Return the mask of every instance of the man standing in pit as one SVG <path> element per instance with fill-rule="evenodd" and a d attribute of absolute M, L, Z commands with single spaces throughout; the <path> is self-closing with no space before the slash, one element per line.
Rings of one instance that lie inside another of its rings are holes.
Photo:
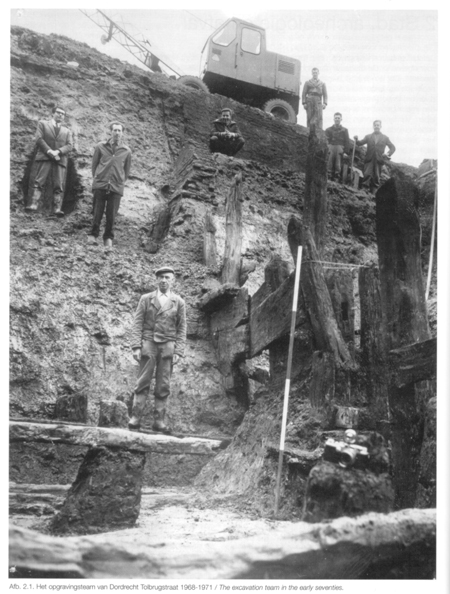
<path fill-rule="evenodd" d="M 155 374 L 155 393 L 153 430 L 165 433 L 171 433 L 166 421 L 166 413 L 167 401 L 170 394 L 170 381 L 173 367 L 184 354 L 186 338 L 186 309 L 184 300 L 171 290 L 175 278 L 174 269 L 167 265 L 155 271 L 158 289 L 142 296 L 137 307 L 132 328 L 130 341 L 134 359 L 140 363 L 138 376 L 134 391 L 132 415 L 129 424 L 129 430 L 139 430 L 144 407 L 149 391 L 152 378 Z"/>
<path fill-rule="evenodd" d="M 88 239 L 90 243 L 97 244 L 102 219 L 106 206 L 106 224 L 103 236 L 104 246 L 107 251 L 111 250 L 114 237 L 113 230 L 116 216 L 118 212 L 121 198 L 124 191 L 124 185 L 129 176 L 131 165 L 131 151 L 128 146 L 124 144 L 122 139 L 124 130 L 123 123 L 113 121 L 110 125 L 111 136 L 108 140 L 98 143 L 95 149 L 92 162 L 92 166 L 94 201 L 94 212 L 92 229 Z"/>
<path fill-rule="evenodd" d="M 244 145 L 245 141 L 241 134 L 236 122 L 232 121 L 232 111 L 228 107 L 221 110 L 221 118 L 214 120 L 210 134 L 210 148 L 211 152 L 219 152 L 229 156 L 234 156 Z"/>
<path fill-rule="evenodd" d="M 28 212 L 36 211 L 49 174 L 52 173 L 53 194 L 54 214 L 59 217 L 63 217 L 62 205 L 64 194 L 68 157 L 67 156 L 72 148 L 72 133 L 68 128 L 62 125 L 65 117 L 65 110 L 56 105 L 52 110 L 52 117 L 49 121 L 42 120 L 38 122 L 36 138 L 37 152 L 34 160 L 36 171 L 31 199 L 25 209 Z"/>
<path fill-rule="evenodd" d="M 348 130 L 341 125 L 342 118 L 342 114 L 337 111 L 334 115 L 334 125 L 326 129 L 325 132 L 329 148 L 328 169 L 328 173 L 332 181 L 337 178 L 341 180 L 343 160 L 343 158 L 347 157 L 350 149 L 350 142 Z"/>
<path fill-rule="evenodd" d="M 387 145 L 389 150 L 386 156 L 389 160 L 394 153 L 396 148 L 387 136 L 381 133 L 381 128 L 382 124 L 380 120 L 375 120 L 373 123 L 374 132 L 365 136 L 362 140 L 358 140 L 358 136 L 354 136 L 355 141 L 357 146 L 367 145 L 367 150 L 364 163 L 364 172 L 363 187 L 374 193 L 380 184 L 380 176 L 385 157 L 385 150 Z"/>
<path fill-rule="evenodd" d="M 328 99 L 326 85 L 318 79 L 319 72 L 319 68 L 312 68 L 312 78 L 305 83 L 302 94 L 302 104 L 307 113 L 307 127 L 311 127 L 311 124 L 315 124 L 319 129 L 323 129 L 323 110 L 327 107 Z"/>

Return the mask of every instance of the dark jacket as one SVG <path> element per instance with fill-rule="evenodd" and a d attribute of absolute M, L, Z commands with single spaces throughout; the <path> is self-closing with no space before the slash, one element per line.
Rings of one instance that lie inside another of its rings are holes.
<path fill-rule="evenodd" d="M 68 159 L 67 155 L 72 149 L 72 132 L 66 127 L 60 125 L 57 131 L 51 120 L 49 121 L 42 120 L 38 122 L 36 137 L 36 142 L 38 149 L 35 158 L 36 161 L 54 160 L 51 156 L 47 154 L 47 150 L 58 150 L 60 154 L 60 159 L 57 163 L 66 168 Z"/>
<path fill-rule="evenodd" d="M 183 357 L 185 348 L 186 336 L 186 309 L 184 300 L 178 295 L 171 293 L 167 302 L 162 307 L 157 298 L 157 291 L 153 291 L 141 297 L 135 313 L 130 339 L 131 348 L 141 348 L 144 340 L 152 340 L 155 342 L 163 343 L 169 341 L 175 341 L 175 353 Z"/>
<path fill-rule="evenodd" d="M 118 144 L 114 153 L 112 143 L 112 139 L 98 143 L 95 148 L 92 163 L 93 184 L 92 189 L 105 189 L 123 195 L 124 189 L 124 185 L 129 176 L 131 165 L 131 151 L 128 146 L 122 143 Z"/>
<path fill-rule="evenodd" d="M 395 152 L 396 148 L 395 147 L 388 137 L 381 133 L 377 134 L 373 133 L 367 135 L 361 140 L 356 141 L 356 145 L 360 146 L 367 144 L 367 149 L 365 159 L 366 163 L 371 161 L 375 156 L 378 163 L 383 162 L 383 155 L 385 151 L 386 146 L 388 146 L 391 155 Z"/>
<path fill-rule="evenodd" d="M 220 119 L 216 119 L 212 124 L 210 135 L 210 139 L 213 136 L 217 136 L 218 133 L 222 133 L 226 131 L 226 130 L 231 133 L 237 134 L 237 138 L 243 138 L 241 133 L 235 121 L 231 121 L 227 127 L 225 122 Z"/>
<path fill-rule="evenodd" d="M 349 154 L 350 146 L 350 142 L 348 130 L 344 127 L 340 125 L 340 126 L 333 125 L 325 130 L 327 141 L 330 145 L 339 145 L 344 147 L 344 152 Z"/>

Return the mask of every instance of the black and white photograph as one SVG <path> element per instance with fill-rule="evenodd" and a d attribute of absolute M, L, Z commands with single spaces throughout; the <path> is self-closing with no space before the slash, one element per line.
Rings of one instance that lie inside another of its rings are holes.
<path fill-rule="evenodd" d="M 10 83 L 9 100 L 9 206 L 4 215 L 4 279 L 9 285 L 8 353 L 4 357 L 8 489 L 5 587 L 12 590 L 262 591 L 421 592 L 444 592 L 449 583 L 448 554 L 448 369 L 449 77 L 443 48 L 449 16 L 437 3 L 380 2 L 371 6 L 354 3 L 314 5 L 253 3 L 138 5 L 100 8 L 65 8 L 63 4 L 2 11 L 11 41 L 4 53 Z"/>

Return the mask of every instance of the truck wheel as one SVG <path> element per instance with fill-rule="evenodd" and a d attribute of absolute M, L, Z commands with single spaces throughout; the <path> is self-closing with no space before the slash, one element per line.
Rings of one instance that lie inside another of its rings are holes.
<path fill-rule="evenodd" d="M 179 78 L 178 81 L 180 83 L 190 87 L 196 90 L 200 90 L 204 91 L 208 93 L 209 90 L 206 84 L 199 78 L 194 76 L 188 75 L 184 75 Z"/>
<path fill-rule="evenodd" d="M 283 100 L 275 98 L 270 100 L 266 102 L 263 108 L 264 111 L 271 114 L 276 118 L 292 123 L 296 123 L 296 115 L 294 110 L 292 106 L 287 102 Z"/>

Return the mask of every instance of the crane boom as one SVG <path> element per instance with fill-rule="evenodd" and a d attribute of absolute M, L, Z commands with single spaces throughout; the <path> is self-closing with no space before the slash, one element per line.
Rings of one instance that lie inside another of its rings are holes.
<path fill-rule="evenodd" d="M 104 45 L 112 39 L 116 41 L 126 49 L 138 60 L 147 67 L 154 72 L 161 72 L 171 77 L 175 76 L 178 77 L 183 75 L 182 71 L 176 66 L 158 50 L 150 44 L 149 40 L 140 41 L 131 36 L 126 30 L 115 22 L 102 11 L 98 9 L 94 10 L 78 9 L 106 33 L 100 38 Z"/>

